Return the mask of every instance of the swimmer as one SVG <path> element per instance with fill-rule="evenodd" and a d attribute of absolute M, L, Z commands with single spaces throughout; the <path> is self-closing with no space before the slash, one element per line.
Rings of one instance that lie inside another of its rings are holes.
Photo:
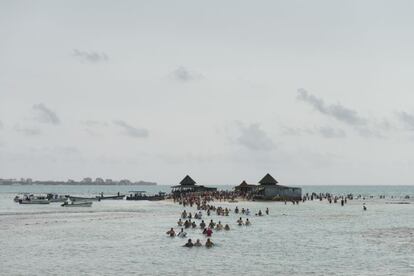
<path fill-rule="evenodd" d="M 202 245 L 199 239 L 198 238 L 195 244 L 194 242 L 194 246 L 197 247 L 201 247 Z"/>
<path fill-rule="evenodd" d="M 180 218 L 177 223 L 179 225 L 177 226 L 182 226 L 183 224 L 182 220 L 180 219 L 182 218 Z"/>
<path fill-rule="evenodd" d="M 188 228 L 192 225 L 191 224 L 187 219 L 184 223 L 184 227 L 187 228 Z"/>
<path fill-rule="evenodd" d="M 219 222 L 216 226 L 216 230 L 222 230 L 223 228 L 223 226 L 220 221 Z"/>
<path fill-rule="evenodd" d="M 215 224 L 212 219 L 209 224 L 210 229 L 211 228 L 214 228 L 215 226 Z"/>
<path fill-rule="evenodd" d="M 266 215 L 269 215 L 269 209 L 267 207 L 265 213 L 266 211 Z"/>
<path fill-rule="evenodd" d="M 226 208 L 224 212 L 225 214 L 225 216 L 229 216 L 229 209 Z"/>
<path fill-rule="evenodd" d="M 206 225 L 203 219 L 202 222 L 200 224 L 200 228 L 203 229 L 204 229 Z"/>
<path fill-rule="evenodd" d="M 258 216 L 262 216 L 263 215 L 261 210 L 259 210 L 258 215 Z"/>
<path fill-rule="evenodd" d="M 227 223 L 224 228 L 226 231 L 229 231 L 230 229 L 229 225 Z"/>
<path fill-rule="evenodd" d="M 366 211 L 367 209 L 366 205 L 365 204 L 364 202 L 363 206 L 363 210 Z"/>
<path fill-rule="evenodd" d="M 188 242 L 183 246 L 188 247 L 190 248 L 194 246 L 194 244 L 193 244 L 191 239 L 188 239 Z"/>
<path fill-rule="evenodd" d="M 211 228 L 208 228 L 206 232 L 207 237 L 211 237 L 213 232 Z"/>
<path fill-rule="evenodd" d="M 181 213 L 183 214 L 180 216 L 184 219 L 187 218 L 187 214 L 185 210 Z"/>
<path fill-rule="evenodd" d="M 210 247 L 214 246 L 214 243 L 208 238 L 205 245 L 207 248 L 212 248 Z"/>
<path fill-rule="evenodd" d="M 247 217 L 245 224 L 247 226 L 251 225 L 251 224 L 248 218 Z"/>
<path fill-rule="evenodd" d="M 239 210 L 237 206 L 236 205 L 235 212 L 237 215 L 239 212 Z"/>
<path fill-rule="evenodd" d="M 237 220 L 238 225 L 241 226 L 243 225 L 243 221 L 241 217 L 240 216 L 239 220 Z"/>
<path fill-rule="evenodd" d="M 177 234 L 177 236 L 182 238 L 186 237 L 187 233 L 183 231 L 185 230 L 182 228 L 181 227 L 181 231 Z"/>
<path fill-rule="evenodd" d="M 176 234 L 173 228 L 170 229 L 170 230 L 165 233 L 167 234 L 171 237 L 175 237 L 176 235 Z"/>
<path fill-rule="evenodd" d="M 250 215 L 250 210 L 248 209 L 247 208 L 245 214 L 248 215 Z"/>

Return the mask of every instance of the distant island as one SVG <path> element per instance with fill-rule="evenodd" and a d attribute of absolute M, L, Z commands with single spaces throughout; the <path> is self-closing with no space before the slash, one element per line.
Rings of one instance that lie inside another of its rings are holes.
<path fill-rule="evenodd" d="M 81 180 L 82 181 L 77 181 L 70 179 L 66 181 L 59 181 L 49 180 L 45 181 L 39 180 L 32 180 L 31 178 L 11 179 L 0 179 L 0 185 L 135 185 L 150 186 L 154 186 L 158 184 L 156 182 L 140 181 L 131 181 L 127 179 L 123 179 L 118 181 L 110 179 L 97 178 L 94 180 L 88 177 Z"/>

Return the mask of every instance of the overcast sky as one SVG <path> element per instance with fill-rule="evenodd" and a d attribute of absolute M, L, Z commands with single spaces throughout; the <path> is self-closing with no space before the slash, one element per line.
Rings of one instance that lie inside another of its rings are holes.
<path fill-rule="evenodd" d="M 155 181 L 160 184 L 176 184 L 188 173 L 201 185 L 238 184 L 243 180 L 254 184 L 269 171 L 281 184 L 292 185 L 376 185 L 414 184 L 414 1 L 274 1 L 154 1 L 10 1 L 0 1 L 0 178 L 31 177 L 35 179 L 78 179 L 90 177 Z"/>

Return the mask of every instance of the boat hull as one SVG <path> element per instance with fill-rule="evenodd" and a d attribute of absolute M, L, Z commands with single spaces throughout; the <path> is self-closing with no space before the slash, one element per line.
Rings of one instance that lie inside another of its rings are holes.
<path fill-rule="evenodd" d="M 92 206 L 92 202 L 73 202 L 71 203 L 65 203 L 60 206 L 64 207 L 90 207 Z"/>
<path fill-rule="evenodd" d="M 19 200 L 19 204 L 49 204 L 51 203 L 47 200 Z"/>
<path fill-rule="evenodd" d="M 103 196 L 105 197 L 97 196 L 96 198 L 99 200 L 123 200 L 125 197 L 125 195 L 117 195 L 115 196 Z"/>

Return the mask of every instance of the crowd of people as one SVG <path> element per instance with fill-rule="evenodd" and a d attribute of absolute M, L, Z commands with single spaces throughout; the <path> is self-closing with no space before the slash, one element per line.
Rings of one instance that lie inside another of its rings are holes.
<path fill-rule="evenodd" d="M 217 223 L 210 217 L 213 215 L 227 217 L 231 214 L 248 216 L 252 214 L 249 208 L 239 208 L 237 205 L 233 211 L 228 207 L 216 206 L 211 203 L 224 202 L 237 202 L 236 198 L 241 196 L 234 192 L 222 191 L 216 191 L 212 192 L 203 192 L 175 194 L 172 197 L 173 201 L 187 208 L 196 208 L 195 212 L 185 210 L 181 213 L 176 225 L 181 229 L 177 232 L 172 228 L 166 232 L 171 237 L 179 237 L 183 238 L 187 237 L 186 229 L 200 229 L 202 234 L 207 238 L 203 246 L 208 248 L 215 246 L 211 239 L 214 231 L 230 231 L 230 224 L 223 224 L 219 219 Z M 306 193 L 301 200 L 292 200 L 291 203 L 298 205 L 300 201 L 305 202 L 309 200 L 327 200 L 330 204 L 339 202 L 343 207 L 350 200 L 354 199 L 354 195 L 350 194 L 345 196 L 336 196 L 328 193 L 310 194 Z M 195 243 L 190 237 L 184 247 L 199 247 L 203 245 L 199 238 Z M 248 217 L 244 220 L 240 216 L 235 225 L 242 226 L 250 226 L 251 222 Z M 258 216 L 270 215 L 269 208 L 266 208 L 265 211 L 259 210 L 253 215 Z M 363 211 L 368 210 L 364 202 Z M 357 198 L 365 199 L 358 195 Z"/>
<path fill-rule="evenodd" d="M 230 224 L 222 224 L 221 220 L 215 221 L 210 217 L 213 215 L 227 217 L 233 213 L 248 216 L 252 213 L 248 208 L 239 208 L 237 205 L 233 212 L 229 207 L 216 206 L 211 203 L 216 202 L 222 202 L 226 201 L 231 202 L 235 202 L 235 194 L 231 192 L 220 191 L 218 192 L 187 193 L 173 196 L 173 201 L 185 207 L 195 207 L 196 211 L 192 213 L 192 212 L 185 210 L 180 214 L 180 217 L 177 222 L 177 226 L 181 229 L 177 234 L 173 227 L 166 233 L 171 237 L 187 237 L 187 232 L 183 231 L 186 229 L 200 229 L 202 234 L 207 238 L 204 244 L 205 247 L 210 248 L 214 246 L 214 244 L 211 239 L 214 231 L 230 231 Z M 195 243 L 190 237 L 184 247 L 198 247 L 203 246 L 202 242 L 198 238 Z M 251 226 L 251 221 L 247 217 L 244 221 L 241 216 L 235 223 L 239 226 Z M 269 215 L 269 210 L 267 207 L 264 213 L 261 209 L 254 215 L 258 216 Z"/>

